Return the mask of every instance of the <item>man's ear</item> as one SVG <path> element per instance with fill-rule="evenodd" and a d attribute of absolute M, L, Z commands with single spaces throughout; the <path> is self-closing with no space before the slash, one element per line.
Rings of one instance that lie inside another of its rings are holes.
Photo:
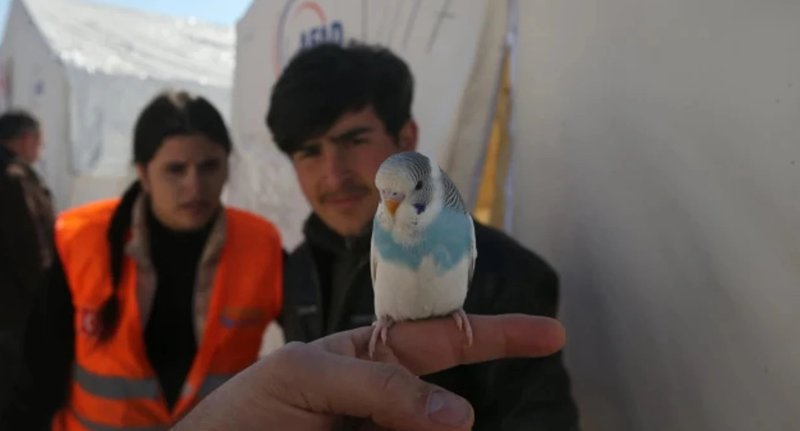
<path fill-rule="evenodd" d="M 398 143 L 401 151 L 414 151 L 417 149 L 418 141 L 418 126 L 415 120 L 411 119 L 406 122 L 406 123 L 400 130 L 398 138 Z"/>
<path fill-rule="evenodd" d="M 142 187 L 142 189 L 145 193 L 149 193 L 151 188 L 147 174 L 146 167 L 142 164 L 138 163 L 135 165 L 138 178 Z"/>

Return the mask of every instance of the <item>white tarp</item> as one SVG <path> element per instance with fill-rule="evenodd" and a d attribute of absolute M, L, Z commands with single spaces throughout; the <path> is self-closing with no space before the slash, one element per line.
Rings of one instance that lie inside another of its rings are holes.
<path fill-rule="evenodd" d="M 171 18 L 108 5 L 70 0 L 15 0 L 10 11 L 7 29 L 0 56 L 4 66 L 11 63 L 10 76 L 14 106 L 31 109 L 39 116 L 45 128 L 46 149 L 41 165 L 46 178 L 53 188 L 58 210 L 88 201 L 117 195 L 131 176 L 132 132 L 135 120 L 144 105 L 157 93 L 168 88 L 189 90 L 207 97 L 229 120 L 231 79 L 235 57 L 235 33 L 233 27 L 202 23 L 190 18 Z"/>
<path fill-rule="evenodd" d="M 71 92 L 71 142 L 80 143 L 78 150 L 73 153 L 73 168 L 81 174 L 99 178 L 112 177 L 131 168 L 132 156 L 132 133 L 137 116 L 145 105 L 158 93 L 168 88 L 186 90 L 206 97 L 222 114 L 228 124 L 230 117 L 230 88 L 205 85 L 192 81 L 179 81 L 90 73 L 84 70 L 70 68 L 68 72 Z"/>
<path fill-rule="evenodd" d="M 777 0 L 567 1 L 522 0 L 520 4 L 519 58 L 515 91 L 517 123 L 515 146 L 515 236 L 551 259 L 563 275 L 563 316 L 568 328 L 567 356 L 586 431 L 771 431 L 800 429 L 800 120 L 799 2 Z"/>
<path fill-rule="evenodd" d="M 289 161 L 272 143 L 265 121 L 271 87 L 285 64 L 305 40 L 308 45 L 325 40 L 344 41 L 355 39 L 388 46 L 408 62 L 415 76 L 416 86 L 413 114 L 420 125 L 420 151 L 436 158 L 442 166 L 454 175 L 454 179 L 466 196 L 470 197 L 474 188 L 471 180 L 486 143 L 491 124 L 492 102 L 498 85 L 505 30 L 506 10 L 504 1 L 489 8 L 490 0 L 380 0 L 360 0 L 278 1 L 256 0 L 237 26 L 238 38 L 232 117 L 237 147 L 229 198 L 231 203 L 257 212 L 271 219 L 280 227 L 287 247 L 292 248 L 300 241 L 302 224 L 309 208 L 301 193 Z M 452 152 L 451 142 L 458 141 L 459 150 Z"/>
<path fill-rule="evenodd" d="M 30 111 L 41 120 L 41 126 L 46 141 L 42 156 L 36 166 L 37 170 L 44 176 L 54 196 L 57 206 L 62 208 L 67 205 L 71 189 L 71 175 L 65 162 L 71 158 L 71 146 L 68 141 L 69 121 L 67 108 L 69 97 L 68 81 L 58 58 L 52 54 L 44 37 L 38 30 L 21 2 L 15 0 L 9 10 L 5 34 L 0 50 L 0 65 L 3 86 L 2 111 L 11 107 L 22 107 Z"/>

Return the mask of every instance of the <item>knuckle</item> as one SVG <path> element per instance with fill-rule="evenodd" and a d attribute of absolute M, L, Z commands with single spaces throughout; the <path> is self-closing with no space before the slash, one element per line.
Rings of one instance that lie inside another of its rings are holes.
<path fill-rule="evenodd" d="M 402 368 L 389 364 L 380 364 L 375 367 L 379 386 L 384 392 L 390 393 L 397 392 L 397 390 L 403 387 L 407 380 L 407 376 L 404 374 L 404 370 Z"/>
<path fill-rule="evenodd" d="M 271 363 L 273 368 L 283 373 L 297 368 L 299 364 L 305 363 L 309 355 L 309 348 L 306 344 L 298 342 L 291 342 L 269 355 L 268 359 Z"/>
<path fill-rule="evenodd" d="M 278 399 L 297 399 L 303 397 L 298 397 L 297 384 L 298 379 L 302 379 L 302 374 L 297 374 L 308 367 L 306 365 L 310 359 L 310 347 L 304 343 L 296 342 L 292 342 L 287 344 L 264 358 L 266 372 L 262 375 L 264 384 L 262 387 L 268 394 Z"/>
<path fill-rule="evenodd" d="M 420 386 L 420 380 L 403 367 L 395 364 L 382 363 L 376 365 L 375 369 L 377 382 L 376 383 L 383 393 L 390 398 L 398 402 L 406 400 L 410 397 L 416 398 L 417 393 L 421 391 Z"/>
<path fill-rule="evenodd" d="M 399 429 L 401 424 L 408 422 L 409 418 L 417 417 L 424 412 L 427 395 L 426 384 L 403 367 L 398 365 L 385 363 L 376 363 L 374 370 L 375 384 L 381 395 L 381 408 L 376 410 L 373 415 L 373 419 L 392 429 Z"/>

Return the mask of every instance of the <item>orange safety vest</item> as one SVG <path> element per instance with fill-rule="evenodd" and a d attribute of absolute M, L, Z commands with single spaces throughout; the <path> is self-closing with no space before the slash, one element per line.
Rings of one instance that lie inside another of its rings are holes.
<path fill-rule="evenodd" d="M 115 199 L 86 205 L 63 213 L 58 219 L 55 233 L 57 250 L 63 263 L 75 310 L 75 362 L 66 405 L 56 413 L 53 422 L 53 431 L 103 431 L 126 430 L 147 431 L 166 430 L 192 409 L 198 402 L 225 381 L 257 360 L 263 334 L 268 323 L 277 317 L 282 303 L 282 249 L 278 232 L 269 222 L 244 211 L 226 208 L 226 236 L 214 277 L 205 330 L 182 393 L 172 412 L 168 410 L 155 375 L 147 357 L 136 289 L 136 264 L 132 258 L 124 256 L 123 275 L 118 291 L 120 303 L 120 320 L 114 336 L 100 344 L 90 329 L 96 317 L 94 313 L 112 293 L 112 279 L 108 262 L 109 244 L 106 236 L 112 215 L 120 200 Z"/>

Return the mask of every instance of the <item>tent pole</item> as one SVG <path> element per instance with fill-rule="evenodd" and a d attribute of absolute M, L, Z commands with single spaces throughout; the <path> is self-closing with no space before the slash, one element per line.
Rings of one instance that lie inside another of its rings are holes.
<path fill-rule="evenodd" d="M 513 213 L 514 207 L 513 182 L 515 169 L 514 152 L 518 134 L 517 127 L 516 110 L 514 106 L 514 97 L 517 79 L 517 36 L 518 32 L 519 6 L 518 0 L 508 0 L 508 29 L 506 42 L 509 58 L 509 99 L 508 126 L 509 130 L 507 146 L 508 158 L 508 164 L 506 172 L 505 185 L 505 203 L 503 229 L 507 232 L 511 232 L 513 228 Z"/>

